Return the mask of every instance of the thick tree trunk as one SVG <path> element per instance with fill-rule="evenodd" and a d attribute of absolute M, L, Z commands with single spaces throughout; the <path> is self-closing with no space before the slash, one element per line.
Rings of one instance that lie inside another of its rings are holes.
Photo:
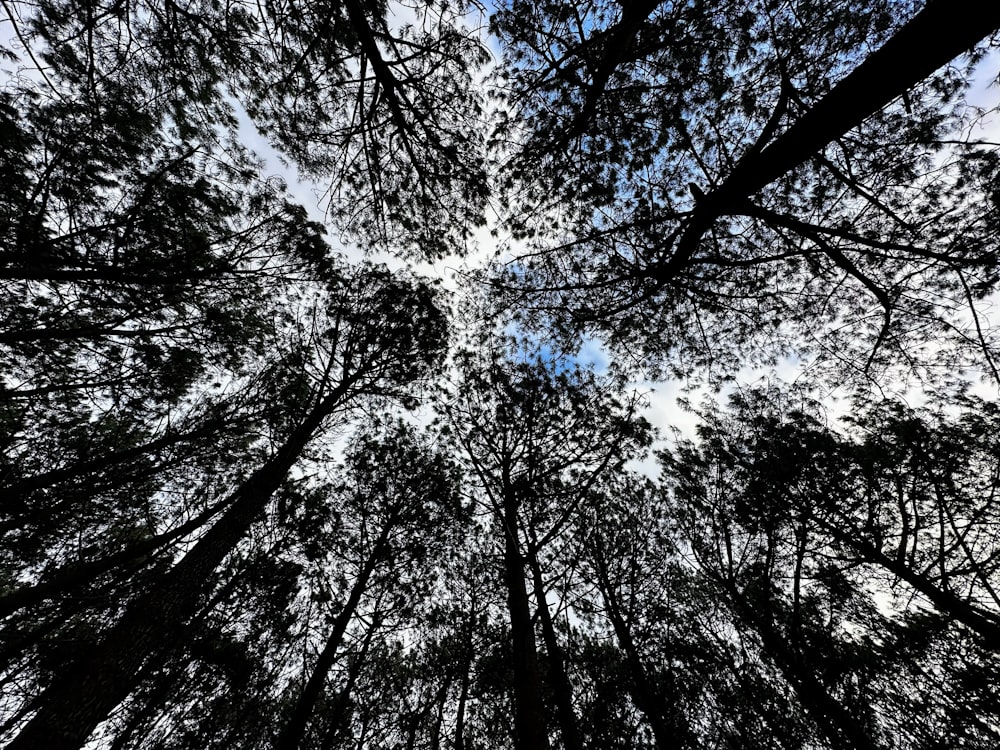
<path fill-rule="evenodd" d="M 308 722 L 314 708 L 322 693 L 328 674 L 334 663 L 348 625 L 367 587 L 370 577 L 382 557 L 390 529 L 388 524 L 383 530 L 370 555 L 355 581 L 347 601 L 338 615 L 325 645 L 287 723 L 279 736 L 275 745 L 276 750 L 296 750 L 304 738 Z"/>
<path fill-rule="evenodd" d="M 549 671 L 564 747 L 568 750 L 581 750 L 582 746 L 578 730 L 578 723 L 573 706 L 572 688 L 565 667 L 565 663 L 549 610 L 539 563 L 536 550 L 531 549 L 526 557 L 532 574 L 533 584 L 539 618 L 542 628 L 543 640 L 548 658 Z"/>
<path fill-rule="evenodd" d="M 176 540 L 202 527 L 223 510 L 226 502 L 210 507 L 194 518 L 172 530 L 135 543 L 119 551 L 102 558 L 67 566 L 39 583 L 21 588 L 0 596 L 0 618 L 6 617 L 20 609 L 55 597 L 114 569 L 140 560 Z"/>
<path fill-rule="evenodd" d="M 183 637 L 184 625 L 195 612 L 215 569 L 238 543 L 261 513 L 323 420 L 343 399 L 352 384 L 348 379 L 332 391 L 315 406 L 271 459 L 247 479 L 231 497 L 230 508 L 187 554 L 146 594 L 133 603 L 103 641 L 89 654 L 66 669 L 57 681 L 38 697 L 39 710 L 9 746 L 7 750 L 79 750 L 93 730 L 138 685 L 140 668 L 158 662 L 171 643 Z"/>
<path fill-rule="evenodd" d="M 742 206 L 750 196 L 812 157 L 832 141 L 848 132 L 925 78 L 1000 28 L 1000 3 L 989 0 L 930 0 L 925 7 L 878 50 L 873 53 L 783 133 L 762 148 L 746 154 L 722 183 L 699 199 L 672 257 L 652 274 L 663 283 L 673 278 L 693 257 L 702 236 L 720 216 L 742 212 Z"/>
<path fill-rule="evenodd" d="M 514 705 L 515 709 L 514 724 L 515 750 L 547 750 L 549 746 L 541 693 L 535 640 L 529 602 L 525 587 L 524 562 L 520 553 L 518 538 L 517 501 L 513 491 L 504 491 L 504 571 L 511 628 L 512 646 Z"/>

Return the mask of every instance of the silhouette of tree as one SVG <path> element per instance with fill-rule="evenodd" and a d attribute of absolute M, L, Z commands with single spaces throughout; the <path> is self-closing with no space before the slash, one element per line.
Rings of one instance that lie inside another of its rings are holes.
<path fill-rule="evenodd" d="M 570 561 L 558 559 L 573 519 L 587 510 L 583 504 L 587 489 L 605 472 L 614 470 L 649 442 L 649 426 L 637 413 L 639 403 L 635 397 L 620 400 L 614 393 L 612 381 L 604 382 L 589 372 L 576 369 L 559 354 L 530 352 L 517 359 L 511 343 L 500 341 L 493 353 L 472 352 L 458 364 L 461 375 L 456 394 L 443 407 L 466 468 L 478 490 L 477 504 L 490 513 L 497 546 L 502 548 L 503 577 L 509 619 L 515 714 L 514 744 L 520 748 L 549 746 L 543 695 L 550 689 L 564 747 L 581 748 L 571 683 L 549 602 L 550 580 L 566 576 Z M 540 624 L 548 685 L 544 685 L 533 620 Z"/>
<path fill-rule="evenodd" d="M 495 136 L 511 154 L 505 176 L 515 192 L 508 214 L 515 234 L 528 245 L 500 266 L 496 283 L 526 321 L 570 335 L 596 330 L 619 351 L 681 374 L 706 365 L 720 373 L 796 351 L 827 359 L 836 378 L 877 378 L 896 365 L 914 369 L 971 361 L 996 377 L 992 339 L 979 322 L 974 302 L 996 286 L 995 205 L 988 198 L 997 171 L 993 144 L 970 135 L 982 113 L 962 104 L 971 66 L 1000 24 L 1000 10 L 977 4 L 872 2 L 790 5 L 778 3 L 509 3 L 494 18 L 508 62 L 498 71 L 509 114 Z M 930 334 L 941 343 L 931 354 L 922 345 Z"/>
<path fill-rule="evenodd" d="M 896 710 L 920 700 L 967 715 L 964 705 L 992 706 L 993 698 L 980 692 L 982 674 L 996 674 L 993 546 L 982 535 L 992 537 L 991 494 L 996 456 L 987 428 L 994 410 L 972 400 L 973 410 L 957 418 L 910 412 L 891 402 L 859 413 L 852 421 L 860 428 L 853 435 L 832 431 L 815 404 L 771 391 L 742 395 L 731 413 L 711 413 L 697 444 L 685 443 L 665 460 L 665 478 L 675 489 L 679 518 L 700 570 L 730 611 L 733 625 L 748 636 L 794 692 L 799 703 L 831 746 L 890 747 L 890 737 L 906 737 L 906 747 L 961 740 L 974 748 L 996 743 L 996 730 L 987 723 L 953 723 L 942 713 L 912 727 Z M 969 657 L 943 666 L 936 654 L 960 641 Z M 902 673 L 915 674 L 912 684 L 900 683 Z"/>
<path fill-rule="evenodd" d="M 395 748 L 408 750 L 674 748 L 917 750 L 998 746 L 1000 622 L 997 407 L 959 385 L 980 372 L 1000 384 L 988 306 L 996 292 L 1000 157 L 985 130 L 992 112 L 965 103 L 1000 29 L 1000 5 L 969 0 L 502 2 L 484 29 L 485 7 L 459 0 L 428 3 L 171 0 L 4 0 L 0 116 L 0 736 L 12 748 L 147 750 Z M 788 354 L 817 363 L 806 378 L 824 387 L 918 384 L 927 407 L 858 397 L 842 421 L 795 389 L 734 390 L 728 406 L 698 409 L 698 432 L 660 443 L 658 478 L 645 460 L 656 435 L 631 384 L 665 372 L 716 385 Z M 461 252 L 488 216 L 509 239 L 490 268 L 463 275 L 453 297 L 413 269 Z M 252 149 L 259 136 L 319 191 L 325 220 L 315 221 Z M 584 366 L 582 333 L 610 343 L 608 367 Z M 348 260 L 340 245 L 391 257 Z"/>

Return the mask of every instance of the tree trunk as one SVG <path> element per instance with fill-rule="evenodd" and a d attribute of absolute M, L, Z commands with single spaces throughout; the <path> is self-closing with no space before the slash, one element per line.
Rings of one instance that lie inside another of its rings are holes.
<path fill-rule="evenodd" d="M 566 672 L 564 661 L 548 606 L 536 549 L 531 549 L 526 557 L 531 570 L 537 609 L 542 629 L 543 638 L 548 658 L 550 676 L 564 747 L 568 750 L 582 750 L 582 744 L 578 730 L 578 722 L 573 707 L 572 688 Z"/>
<path fill-rule="evenodd" d="M 334 707 L 328 716 L 328 724 L 322 744 L 323 750 L 332 750 L 337 744 L 337 732 L 345 722 L 351 694 L 364 664 L 374 634 L 381 623 L 376 618 L 366 632 L 361 649 L 352 662 L 348 670 L 347 679 L 343 687 L 338 693 Z"/>
<path fill-rule="evenodd" d="M 126 750 L 134 736 L 142 726 L 154 719 L 158 711 L 162 709 L 163 704 L 184 674 L 184 669 L 194 661 L 188 658 L 181 667 L 162 677 L 160 682 L 150 694 L 143 696 L 143 704 L 134 711 L 128 722 L 118 733 L 108 750 Z"/>
<path fill-rule="evenodd" d="M 466 668 L 462 675 L 459 699 L 456 714 L 454 745 L 454 750 L 465 750 L 464 736 L 465 732 L 465 715 L 470 683 L 469 674 L 469 665 L 466 663 Z"/>
<path fill-rule="evenodd" d="M 436 711 L 434 721 L 431 729 L 430 742 L 430 750 L 441 750 L 441 732 L 444 722 L 445 712 L 448 702 L 448 693 L 454 678 L 452 674 L 448 674 L 444 679 L 442 684 L 437 693 L 436 698 Z"/>
<path fill-rule="evenodd" d="M 460 690 L 456 715 L 454 745 L 454 750 L 465 750 L 465 716 L 471 680 L 470 675 L 473 657 L 473 641 L 476 617 L 476 602 L 475 593 L 473 590 L 467 626 L 467 630 L 463 652 L 464 657 L 461 675 Z"/>
<path fill-rule="evenodd" d="M 504 488 L 504 570 L 511 629 L 512 647 L 514 707 L 514 747 L 518 750 L 547 750 L 549 746 L 542 700 L 533 625 L 531 619 L 529 602 L 525 587 L 524 562 L 520 553 L 518 539 L 517 500 L 511 488 Z"/>
<path fill-rule="evenodd" d="M 925 576 L 916 572 L 906 564 L 886 555 L 876 546 L 866 542 L 859 536 L 848 536 L 839 531 L 834 534 L 866 561 L 882 567 L 907 583 L 930 600 L 937 611 L 948 616 L 961 623 L 980 636 L 984 647 L 995 652 L 1000 652 L 1000 619 L 995 614 L 980 610 L 950 591 L 941 588 Z"/>
<path fill-rule="evenodd" d="M 685 746 L 684 739 L 678 736 L 679 732 L 669 726 L 661 708 L 662 702 L 658 696 L 643 664 L 629 627 L 622 614 L 620 603 L 614 595 L 603 559 L 597 559 L 595 565 L 598 575 L 598 587 L 618 643 L 626 658 L 626 663 L 629 673 L 629 682 L 630 692 L 637 706 L 646 718 L 654 737 L 657 747 L 661 750 L 672 750 Z"/>
<path fill-rule="evenodd" d="M 132 603 L 101 644 L 85 657 L 69 666 L 55 683 L 38 696 L 39 711 L 9 745 L 7 750 L 79 750 L 95 727 L 138 685 L 140 668 L 160 661 L 169 644 L 183 637 L 185 623 L 195 612 L 215 569 L 242 538 L 266 507 L 269 500 L 327 415 L 336 407 L 349 391 L 353 381 L 349 379 L 341 383 L 314 407 L 271 459 L 249 477 L 231 497 L 230 508 L 187 554 L 149 592 Z"/>
<path fill-rule="evenodd" d="M 750 627 L 760 638 L 765 654 L 778 669 L 794 690 L 802 707 L 826 736 L 832 747 L 847 750 L 877 750 L 877 745 L 867 733 L 863 731 L 855 717 L 835 698 L 817 678 L 807 662 L 803 658 L 775 628 L 771 617 L 760 610 L 760 605 L 751 604 L 732 582 L 726 582 L 725 587 L 738 619 Z"/>
<path fill-rule="evenodd" d="M 382 557 L 391 526 L 387 524 L 354 583 L 347 601 L 336 618 L 330 635 L 314 666 L 312 673 L 287 723 L 275 743 L 276 750 L 296 750 L 304 738 L 308 722 L 316 703 L 321 695 L 329 672 L 335 662 L 337 653 L 348 625 L 366 589 L 371 575 Z"/>
<path fill-rule="evenodd" d="M 699 199 L 672 257 L 660 267 L 653 270 L 653 275 L 663 283 L 672 279 L 693 257 L 702 236 L 720 216 L 742 212 L 742 206 L 749 197 L 813 156 L 834 140 L 860 124 L 910 88 L 1000 28 L 1000 3 L 981 0 L 930 0 L 928 4 L 879 49 L 867 58 L 782 134 L 761 149 L 748 152 L 722 183 Z"/>
<path fill-rule="evenodd" d="M 20 609 L 52 598 L 114 569 L 142 559 L 170 543 L 200 528 L 221 512 L 229 498 L 223 502 L 210 507 L 194 518 L 172 530 L 135 543 L 121 550 L 99 559 L 70 565 L 58 570 L 55 574 L 36 584 L 20 588 L 0 596 L 0 618 L 6 617 Z"/>

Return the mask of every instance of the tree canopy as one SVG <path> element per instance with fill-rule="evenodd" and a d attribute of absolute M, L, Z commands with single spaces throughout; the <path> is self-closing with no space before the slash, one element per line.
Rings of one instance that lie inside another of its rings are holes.
<path fill-rule="evenodd" d="M 0 741 L 17 750 L 240 748 L 433 750 L 654 748 L 916 750 L 1000 745 L 1000 428 L 998 332 L 990 317 L 1000 286 L 1000 139 L 995 121 L 1000 5 L 979 0 L 591 0 L 533 3 L 184 0 L 4 0 L 0 51 Z M 653 414 L 638 382 L 676 377 L 709 396 L 686 407 L 688 432 Z M 773 374 L 784 361 L 802 364 L 791 384 Z M 753 369 L 773 373 L 766 385 L 738 380 Z"/>

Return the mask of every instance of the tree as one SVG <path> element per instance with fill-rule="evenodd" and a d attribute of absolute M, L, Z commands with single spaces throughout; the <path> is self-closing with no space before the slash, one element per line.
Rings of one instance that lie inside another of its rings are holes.
<path fill-rule="evenodd" d="M 473 353 L 459 364 L 462 380 L 443 409 L 479 494 L 476 503 L 491 514 L 497 545 L 501 547 L 511 638 L 515 714 L 514 743 L 521 748 L 548 746 L 543 693 L 530 598 L 532 594 L 545 648 L 546 664 L 563 743 L 567 747 L 580 747 L 571 686 L 549 604 L 545 572 L 557 578 L 554 559 L 572 520 L 581 512 L 587 487 L 647 445 L 650 427 L 637 414 L 637 397 L 621 401 L 613 394 L 611 382 L 602 382 L 590 372 L 573 369 L 567 360 L 552 352 L 531 352 L 512 362 L 503 358 L 516 356 L 516 349 L 505 355 L 505 342 L 501 342 L 494 355 L 480 359 Z"/>
<path fill-rule="evenodd" d="M 336 503 L 339 535 L 350 539 L 342 553 L 349 567 L 340 574 L 352 583 L 346 600 L 342 603 L 304 687 L 294 703 L 288 719 L 280 733 L 274 747 L 293 750 L 303 744 L 308 721 L 322 693 L 330 671 L 341 650 L 346 631 L 364 597 L 373 597 L 372 590 L 383 590 L 386 596 L 415 601 L 420 587 L 427 587 L 431 562 L 440 556 L 460 517 L 455 472 L 447 457 L 423 444 L 410 428 L 397 424 L 384 427 L 381 434 L 363 434 L 357 437 L 346 455 L 347 479 L 339 491 L 342 500 Z M 377 609 L 372 620 L 383 621 L 388 617 Z M 341 691 L 337 700 L 346 701 L 350 692 Z M 329 569 L 335 569 L 335 564 L 328 562 Z"/>
<path fill-rule="evenodd" d="M 864 427 L 854 435 L 835 432 L 810 401 L 774 391 L 744 394 L 734 401 L 732 414 L 711 413 L 698 445 L 686 443 L 665 459 L 665 475 L 676 495 L 677 513 L 701 570 L 731 611 L 735 626 L 752 637 L 831 745 L 850 747 L 890 747 L 890 737 L 906 737 L 906 747 L 962 741 L 975 748 L 996 743 L 995 727 L 936 716 L 918 726 L 901 726 L 897 709 L 920 699 L 966 716 L 965 700 L 951 691 L 969 691 L 973 703 L 989 705 L 993 699 L 980 692 L 980 676 L 998 669 L 990 627 L 995 615 L 988 604 L 992 542 L 983 546 L 983 557 L 966 555 L 994 527 L 983 505 L 992 492 L 992 471 L 982 472 L 979 462 L 996 463 L 991 441 L 978 438 L 990 417 L 968 414 L 956 419 L 935 415 L 934 426 L 893 404 L 879 404 L 851 420 Z M 937 654 L 956 642 L 966 642 L 970 659 L 944 665 Z M 950 481 L 956 493 L 950 496 L 933 492 L 933 484 Z M 964 507 L 958 532 L 947 518 Z M 929 503 L 945 501 L 952 507 L 931 511 Z M 914 674 L 913 684 L 899 683 L 902 673 Z M 913 597 L 923 597 L 924 607 L 913 607 Z M 961 596 L 951 587 L 962 579 Z"/>
<path fill-rule="evenodd" d="M 77 747 L 95 727 L 136 686 L 142 665 L 155 658 L 183 633 L 184 623 L 194 614 L 215 570 L 262 512 L 299 457 L 328 419 L 364 398 L 391 395 L 415 379 L 426 376 L 436 363 L 444 336 L 444 321 L 429 289 L 399 280 L 377 268 L 345 282 L 342 297 L 331 296 L 309 352 L 315 361 L 308 364 L 295 390 L 302 400 L 289 402 L 281 427 L 282 439 L 271 456 L 229 495 L 225 512 L 185 555 L 144 594 L 133 601 L 95 650 L 74 663 L 64 676 L 65 680 L 48 688 L 38 699 L 39 710 L 10 746 Z M 82 692 L 81 685 L 93 686 Z"/>
<path fill-rule="evenodd" d="M 997 452 L 992 436 L 995 408 L 975 398 L 955 400 L 969 410 L 957 417 L 911 411 L 894 402 L 881 403 L 851 420 L 864 437 L 855 443 L 837 435 L 808 414 L 794 412 L 785 416 L 752 413 L 760 407 L 753 395 L 739 412 L 765 426 L 766 436 L 754 441 L 748 502 L 771 507 L 775 518 L 787 517 L 790 510 L 864 564 L 902 581 L 944 614 L 972 629 L 990 649 L 997 649 L 1000 600 L 996 596 L 996 577 L 991 499 Z"/>
<path fill-rule="evenodd" d="M 14 747 L 209 750 L 228 748 L 684 748 L 912 750 L 996 747 L 1000 632 L 997 406 L 955 386 L 967 366 L 1000 382 L 986 305 L 997 286 L 999 146 L 980 131 L 991 115 L 964 100 L 997 38 L 1000 8 L 970 0 L 579 1 L 501 4 L 485 31 L 479 3 L 265 2 L 198 0 L 5 0 L 0 125 L 0 738 Z M 667 372 L 718 385 L 740 370 L 790 355 L 819 362 L 807 375 L 824 387 L 865 382 L 888 390 L 917 375 L 929 407 L 856 399 L 852 418 L 838 421 L 796 390 L 737 391 L 728 408 L 704 407 L 698 433 L 665 446 L 656 480 L 643 460 L 656 435 L 630 382 Z M 451 299 L 406 267 L 462 251 L 474 228 L 495 212 L 512 242 Z M 245 141 L 254 130 L 322 191 L 323 222 L 314 221 Z M 608 368 L 582 365 L 593 332 L 611 344 Z M 342 256 L 338 247 L 389 253 L 389 267 Z M 452 349 L 445 303 L 452 304 L 466 347 Z"/>
<path fill-rule="evenodd" d="M 5 12 L 30 68 L 42 79 L 45 97 L 78 104 L 83 114 L 100 122 L 106 117 L 118 127 L 146 126 L 170 141 L 216 143 L 221 139 L 228 149 L 238 143 L 235 102 L 274 143 L 314 177 L 331 180 L 331 213 L 340 226 L 368 245 L 384 244 L 432 255 L 445 250 L 480 216 L 485 190 L 482 154 L 481 95 L 470 83 L 476 69 L 485 62 L 485 49 L 464 20 L 464 3 L 440 3 L 413 9 L 413 23 L 393 25 L 387 3 L 363 0 L 292 9 L 247 2 L 218 6 L 210 2 L 117 4 L 57 0 L 38 4 L 8 3 Z M 237 159 L 237 167 L 257 171 L 253 163 Z M 225 163 L 236 154 L 217 154 Z"/>
<path fill-rule="evenodd" d="M 693 675 L 684 675 L 682 636 L 688 581 L 675 550 L 671 548 L 671 530 L 662 527 L 669 523 L 669 514 L 651 481 L 622 472 L 605 478 L 594 490 L 595 496 L 588 504 L 603 523 L 593 525 L 579 519 L 584 580 L 598 592 L 594 609 L 609 626 L 617 645 L 617 654 L 626 689 L 650 728 L 657 748 L 698 747 L 691 728 L 695 712 L 682 696 L 693 688 Z M 654 666 L 657 662 L 671 664 L 663 670 Z"/>
<path fill-rule="evenodd" d="M 244 111 L 311 175 L 332 180 L 330 210 L 339 229 L 370 247 L 387 246 L 425 259 L 452 249 L 479 216 L 484 195 L 478 93 L 465 84 L 484 51 L 457 6 L 429 6 L 404 28 L 394 26 L 383 3 L 362 3 L 295 10 L 260 5 L 76 3 L 5 4 L 3 9 L 15 39 L 3 58 L 16 67 L 0 100 L 3 172 L 15 175 L 0 201 L 0 325 L 0 421 L 4 429 L 0 479 L 11 500 L 0 519 L 9 540 L 2 554 L 7 670 L 4 675 L 6 734 L 37 710 L 14 744 L 78 744 L 115 704 L 148 679 L 139 697 L 164 700 L 186 687 L 215 684 L 207 666 L 219 650 L 194 647 L 214 640 L 213 598 L 242 579 L 248 536 L 290 474 L 322 441 L 325 426 L 345 424 L 356 407 L 395 398 L 412 405 L 411 387 L 434 370 L 445 338 L 444 321 L 426 284 L 367 264 L 352 269 L 336 259 L 318 227 L 239 141 L 237 111 Z M 131 699 L 133 719 L 115 742 L 127 743 L 154 712 Z"/>
<path fill-rule="evenodd" d="M 797 517 L 764 511 L 758 520 L 752 509 L 752 500 L 740 497 L 739 464 L 730 464 L 725 449 L 710 442 L 704 458 L 682 462 L 677 472 L 682 514 L 693 551 L 706 578 L 714 584 L 718 597 L 727 603 L 735 626 L 754 642 L 790 689 L 829 746 L 859 749 L 879 747 L 871 733 L 871 724 L 860 709 L 848 707 L 821 675 L 823 661 L 834 656 L 828 633 L 812 619 L 818 614 L 810 604 L 806 580 L 809 575 L 803 556 L 811 547 L 808 530 Z M 839 616 L 835 621 L 831 613 L 830 631 L 842 627 Z M 688 472 L 700 478 L 689 484 Z M 812 638 L 814 632 L 827 639 Z M 835 609 L 831 592 L 830 609 Z"/>
<path fill-rule="evenodd" d="M 983 54 L 979 45 L 962 69 L 949 63 L 1000 27 L 1000 11 L 970 1 L 959 8 L 932 0 L 916 13 L 912 3 L 874 2 L 805 4 L 700 2 L 691 4 L 595 2 L 505 5 L 494 21 L 508 55 L 499 76 L 512 115 L 497 131 L 512 152 L 508 174 L 519 196 L 512 213 L 515 235 L 529 237 L 529 248 L 504 266 L 496 282 L 529 321 L 571 334 L 596 329 L 619 350 L 682 374 L 704 366 L 722 371 L 748 363 L 765 363 L 790 351 L 827 359 L 838 378 L 876 378 L 902 362 L 904 370 L 971 362 L 996 378 L 992 336 L 977 313 L 976 300 L 994 288 L 996 206 L 988 200 L 997 171 L 992 143 L 964 136 L 982 113 L 961 104 L 971 65 Z M 921 347 L 932 329 L 941 346 L 932 355 Z M 918 48 L 921 66 L 910 65 Z"/>

